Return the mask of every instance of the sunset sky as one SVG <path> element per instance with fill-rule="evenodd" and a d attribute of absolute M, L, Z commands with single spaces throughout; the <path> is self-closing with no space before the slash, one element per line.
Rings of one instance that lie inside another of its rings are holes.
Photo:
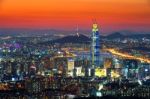
<path fill-rule="evenodd" d="M 0 0 L 0 28 L 34 28 L 51 29 L 72 30 L 74 30 L 78 24 L 80 30 L 91 30 L 92 20 L 96 19 L 102 32 L 105 33 L 123 30 L 140 31 L 146 32 L 150 32 L 150 0 Z"/>

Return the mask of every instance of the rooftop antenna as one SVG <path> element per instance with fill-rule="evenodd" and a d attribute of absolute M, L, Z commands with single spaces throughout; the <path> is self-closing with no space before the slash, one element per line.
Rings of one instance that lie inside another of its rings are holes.
<path fill-rule="evenodd" d="M 77 24 L 77 30 L 76 28 L 77 34 L 78 38 L 79 36 L 79 34 L 78 30 L 79 32 L 78 26 Z"/>

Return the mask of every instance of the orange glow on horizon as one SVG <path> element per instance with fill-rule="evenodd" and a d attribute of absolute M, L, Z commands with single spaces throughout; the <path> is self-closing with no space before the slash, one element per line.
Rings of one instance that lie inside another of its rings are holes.
<path fill-rule="evenodd" d="M 118 30 L 122 30 L 120 29 L 127 30 L 125 29 L 144 31 L 150 31 L 149 26 L 150 28 L 150 2 L 147 1 L 149 0 L 1 0 L 0 3 L 0 28 L 25 28 L 23 27 L 30 28 L 38 28 L 67 29 L 74 29 L 77 24 L 78 24 L 80 28 L 87 29 L 91 29 L 92 19 L 96 18 L 97 22 L 103 27 L 103 32 Z"/>

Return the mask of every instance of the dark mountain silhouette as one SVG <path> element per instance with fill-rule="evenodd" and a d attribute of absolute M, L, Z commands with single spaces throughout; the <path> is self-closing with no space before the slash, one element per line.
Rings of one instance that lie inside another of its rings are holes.
<path fill-rule="evenodd" d="M 126 33 L 126 35 L 119 32 L 114 32 L 116 33 L 113 33 L 109 35 L 105 36 L 105 38 L 110 39 L 116 39 L 120 38 L 121 39 L 128 38 L 137 39 L 146 38 L 150 39 L 150 34 L 133 34 L 127 35 Z"/>
<path fill-rule="evenodd" d="M 59 38 L 55 40 L 47 42 L 43 42 L 46 43 L 48 44 L 49 43 L 58 43 L 62 44 L 67 43 L 90 43 L 91 41 L 90 37 L 88 37 L 82 34 L 78 35 L 80 36 L 74 35 L 67 36 L 60 38 Z M 150 34 L 138 34 L 128 35 L 124 35 L 119 32 L 115 32 L 115 33 L 105 36 L 100 36 L 100 40 L 105 39 L 122 39 L 129 38 L 136 39 L 149 38 L 150 40 Z"/>
<path fill-rule="evenodd" d="M 122 38 L 120 39 L 127 37 L 118 32 L 116 32 L 107 36 L 106 37 L 106 38 L 111 39 Z"/>
<path fill-rule="evenodd" d="M 150 34 L 133 34 L 135 35 L 126 36 L 129 38 L 136 38 L 137 39 L 146 38 L 150 39 Z"/>
<path fill-rule="evenodd" d="M 20 36 L 31 37 L 38 36 L 42 36 L 46 35 L 47 37 L 47 35 L 51 36 L 56 35 L 54 36 L 71 34 L 75 33 L 75 31 L 66 31 L 62 30 L 46 29 L 4 29 L 0 28 L 0 37 L 7 36 L 15 36 L 13 37 Z M 100 39 L 100 40 L 105 39 L 119 39 L 130 38 L 137 39 L 146 38 L 150 39 L 150 33 L 140 33 L 132 31 L 118 31 L 120 32 L 115 32 L 106 36 L 102 36 L 101 34 Z M 62 43 L 86 43 L 90 41 L 90 38 L 86 36 L 85 35 L 90 35 L 91 33 L 92 32 L 88 30 L 84 30 L 79 32 L 84 33 L 84 34 L 83 36 L 81 33 L 79 37 L 77 35 L 67 36 L 64 37 L 53 41 L 51 42 Z"/>
<path fill-rule="evenodd" d="M 52 41 L 52 43 L 90 43 L 90 38 L 84 35 L 80 34 L 79 36 L 76 35 L 66 36 L 62 38 L 55 40 Z"/>

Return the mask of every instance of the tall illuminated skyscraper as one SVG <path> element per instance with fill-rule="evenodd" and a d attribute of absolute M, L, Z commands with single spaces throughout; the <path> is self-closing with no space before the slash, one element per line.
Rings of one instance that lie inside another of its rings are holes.
<path fill-rule="evenodd" d="M 93 68 L 101 66 L 100 65 L 100 44 L 99 40 L 100 42 L 100 37 L 97 24 L 95 22 L 93 25 L 92 32 L 91 41 L 92 39 L 91 46 L 91 51 L 92 65 Z"/>

